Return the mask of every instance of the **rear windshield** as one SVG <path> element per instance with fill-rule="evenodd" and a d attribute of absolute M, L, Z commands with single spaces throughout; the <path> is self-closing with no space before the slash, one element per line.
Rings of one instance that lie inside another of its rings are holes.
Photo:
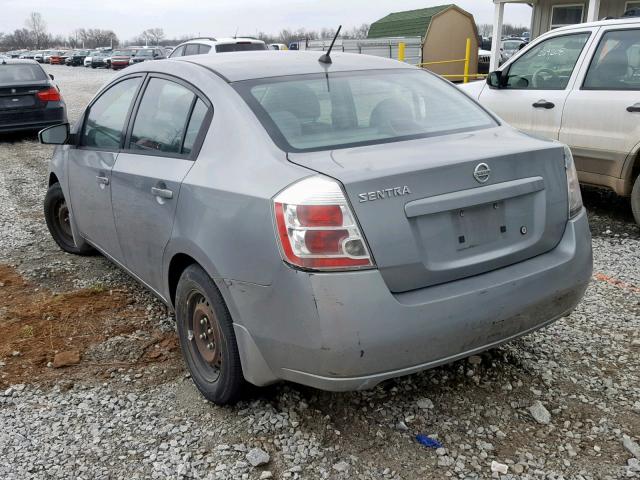
<path fill-rule="evenodd" d="M 130 56 L 132 53 L 132 51 L 126 50 L 121 50 L 119 51 L 115 51 L 112 56 Z"/>
<path fill-rule="evenodd" d="M 215 47 L 217 53 L 234 52 L 242 51 L 246 51 L 267 50 L 266 45 L 262 43 L 233 43 L 229 44 L 220 44 Z"/>
<path fill-rule="evenodd" d="M 237 82 L 233 85 L 255 113 L 276 144 L 285 151 L 315 151 L 405 140 L 492 127 L 498 125 L 492 117 L 455 87 L 433 75 L 419 70 L 398 69 L 332 73 L 327 76 L 320 74 L 279 77 Z"/>
<path fill-rule="evenodd" d="M 0 84 L 7 83 L 38 81 L 46 80 L 47 76 L 43 70 L 39 65 L 27 64 L 8 64 L 4 65 L 0 65 Z"/>

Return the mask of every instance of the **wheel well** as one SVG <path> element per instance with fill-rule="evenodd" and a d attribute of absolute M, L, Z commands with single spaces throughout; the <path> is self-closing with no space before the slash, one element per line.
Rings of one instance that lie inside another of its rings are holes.
<path fill-rule="evenodd" d="M 631 182 L 633 185 L 633 183 L 640 174 L 640 153 L 637 154 L 634 164 L 631 170 Z"/>
<path fill-rule="evenodd" d="M 55 173 L 51 173 L 50 172 L 48 185 L 49 187 L 55 184 L 55 183 L 59 183 L 59 181 Z"/>
<path fill-rule="evenodd" d="M 197 264 L 196 260 L 189 256 L 190 255 L 180 253 L 175 255 L 171 260 L 169 267 L 168 276 L 170 299 L 172 305 L 175 306 L 175 300 L 178 283 L 181 275 L 187 267 L 193 264 Z"/>

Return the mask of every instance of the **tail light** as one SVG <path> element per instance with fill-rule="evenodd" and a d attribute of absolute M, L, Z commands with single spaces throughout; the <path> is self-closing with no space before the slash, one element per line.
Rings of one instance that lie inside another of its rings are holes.
<path fill-rule="evenodd" d="M 564 150 L 565 164 L 567 180 L 569 211 L 569 219 L 574 217 L 583 209 L 583 204 L 579 182 L 577 172 L 576 170 L 572 153 L 569 147 L 565 145 Z"/>
<path fill-rule="evenodd" d="M 374 265 L 361 232 L 339 184 L 332 180 L 322 177 L 309 177 L 292 185 L 274 197 L 274 208 L 276 228 L 282 254 L 285 260 L 293 266 L 315 270 L 344 270 L 370 268 Z"/>
<path fill-rule="evenodd" d="M 57 88 L 51 87 L 46 90 L 40 91 L 36 95 L 40 100 L 44 102 L 55 101 L 60 101 L 61 97 L 60 93 Z"/>

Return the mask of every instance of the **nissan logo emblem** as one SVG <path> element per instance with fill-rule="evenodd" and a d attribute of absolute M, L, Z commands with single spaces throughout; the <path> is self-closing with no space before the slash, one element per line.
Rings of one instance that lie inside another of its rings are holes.
<path fill-rule="evenodd" d="M 475 168 L 473 174 L 474 178 L 480 183 L 486 183 L 489 179 L 491 174 L 491 170 L 486 163 L 479 163 Z"/>

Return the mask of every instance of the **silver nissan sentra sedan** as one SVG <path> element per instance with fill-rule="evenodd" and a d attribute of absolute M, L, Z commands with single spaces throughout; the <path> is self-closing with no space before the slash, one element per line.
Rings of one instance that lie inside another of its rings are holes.
<path fill-rule="evenodd" d="M 534 138 L 511 128 L 446 81 L 430 73 L 399 62 L 364 55 L 334 54 L 332 64 L 318 62 L 318 53 L 273 51 L 194 56 L 146 63 L 127 69 L 99 91 L 75 126 L 65 124 L 41 131 L 42 143 L 60 144 L 52 158 L 44 213 L 53 238 L 64 251 L 81 254 L 99 251 L 139 280 L 175 310 L 181 349 L 194 382 L 207 399 L 222 404 L 237 400 L 246 382 L 261 386 L 285 380 L 333 391 L 371 388 L 383 380 L 423 370 L 480 352 L 540 328 L 571 312 L 583 295 L 593 270 L 590 233 L 570 150 L 556 142 Z"/>

